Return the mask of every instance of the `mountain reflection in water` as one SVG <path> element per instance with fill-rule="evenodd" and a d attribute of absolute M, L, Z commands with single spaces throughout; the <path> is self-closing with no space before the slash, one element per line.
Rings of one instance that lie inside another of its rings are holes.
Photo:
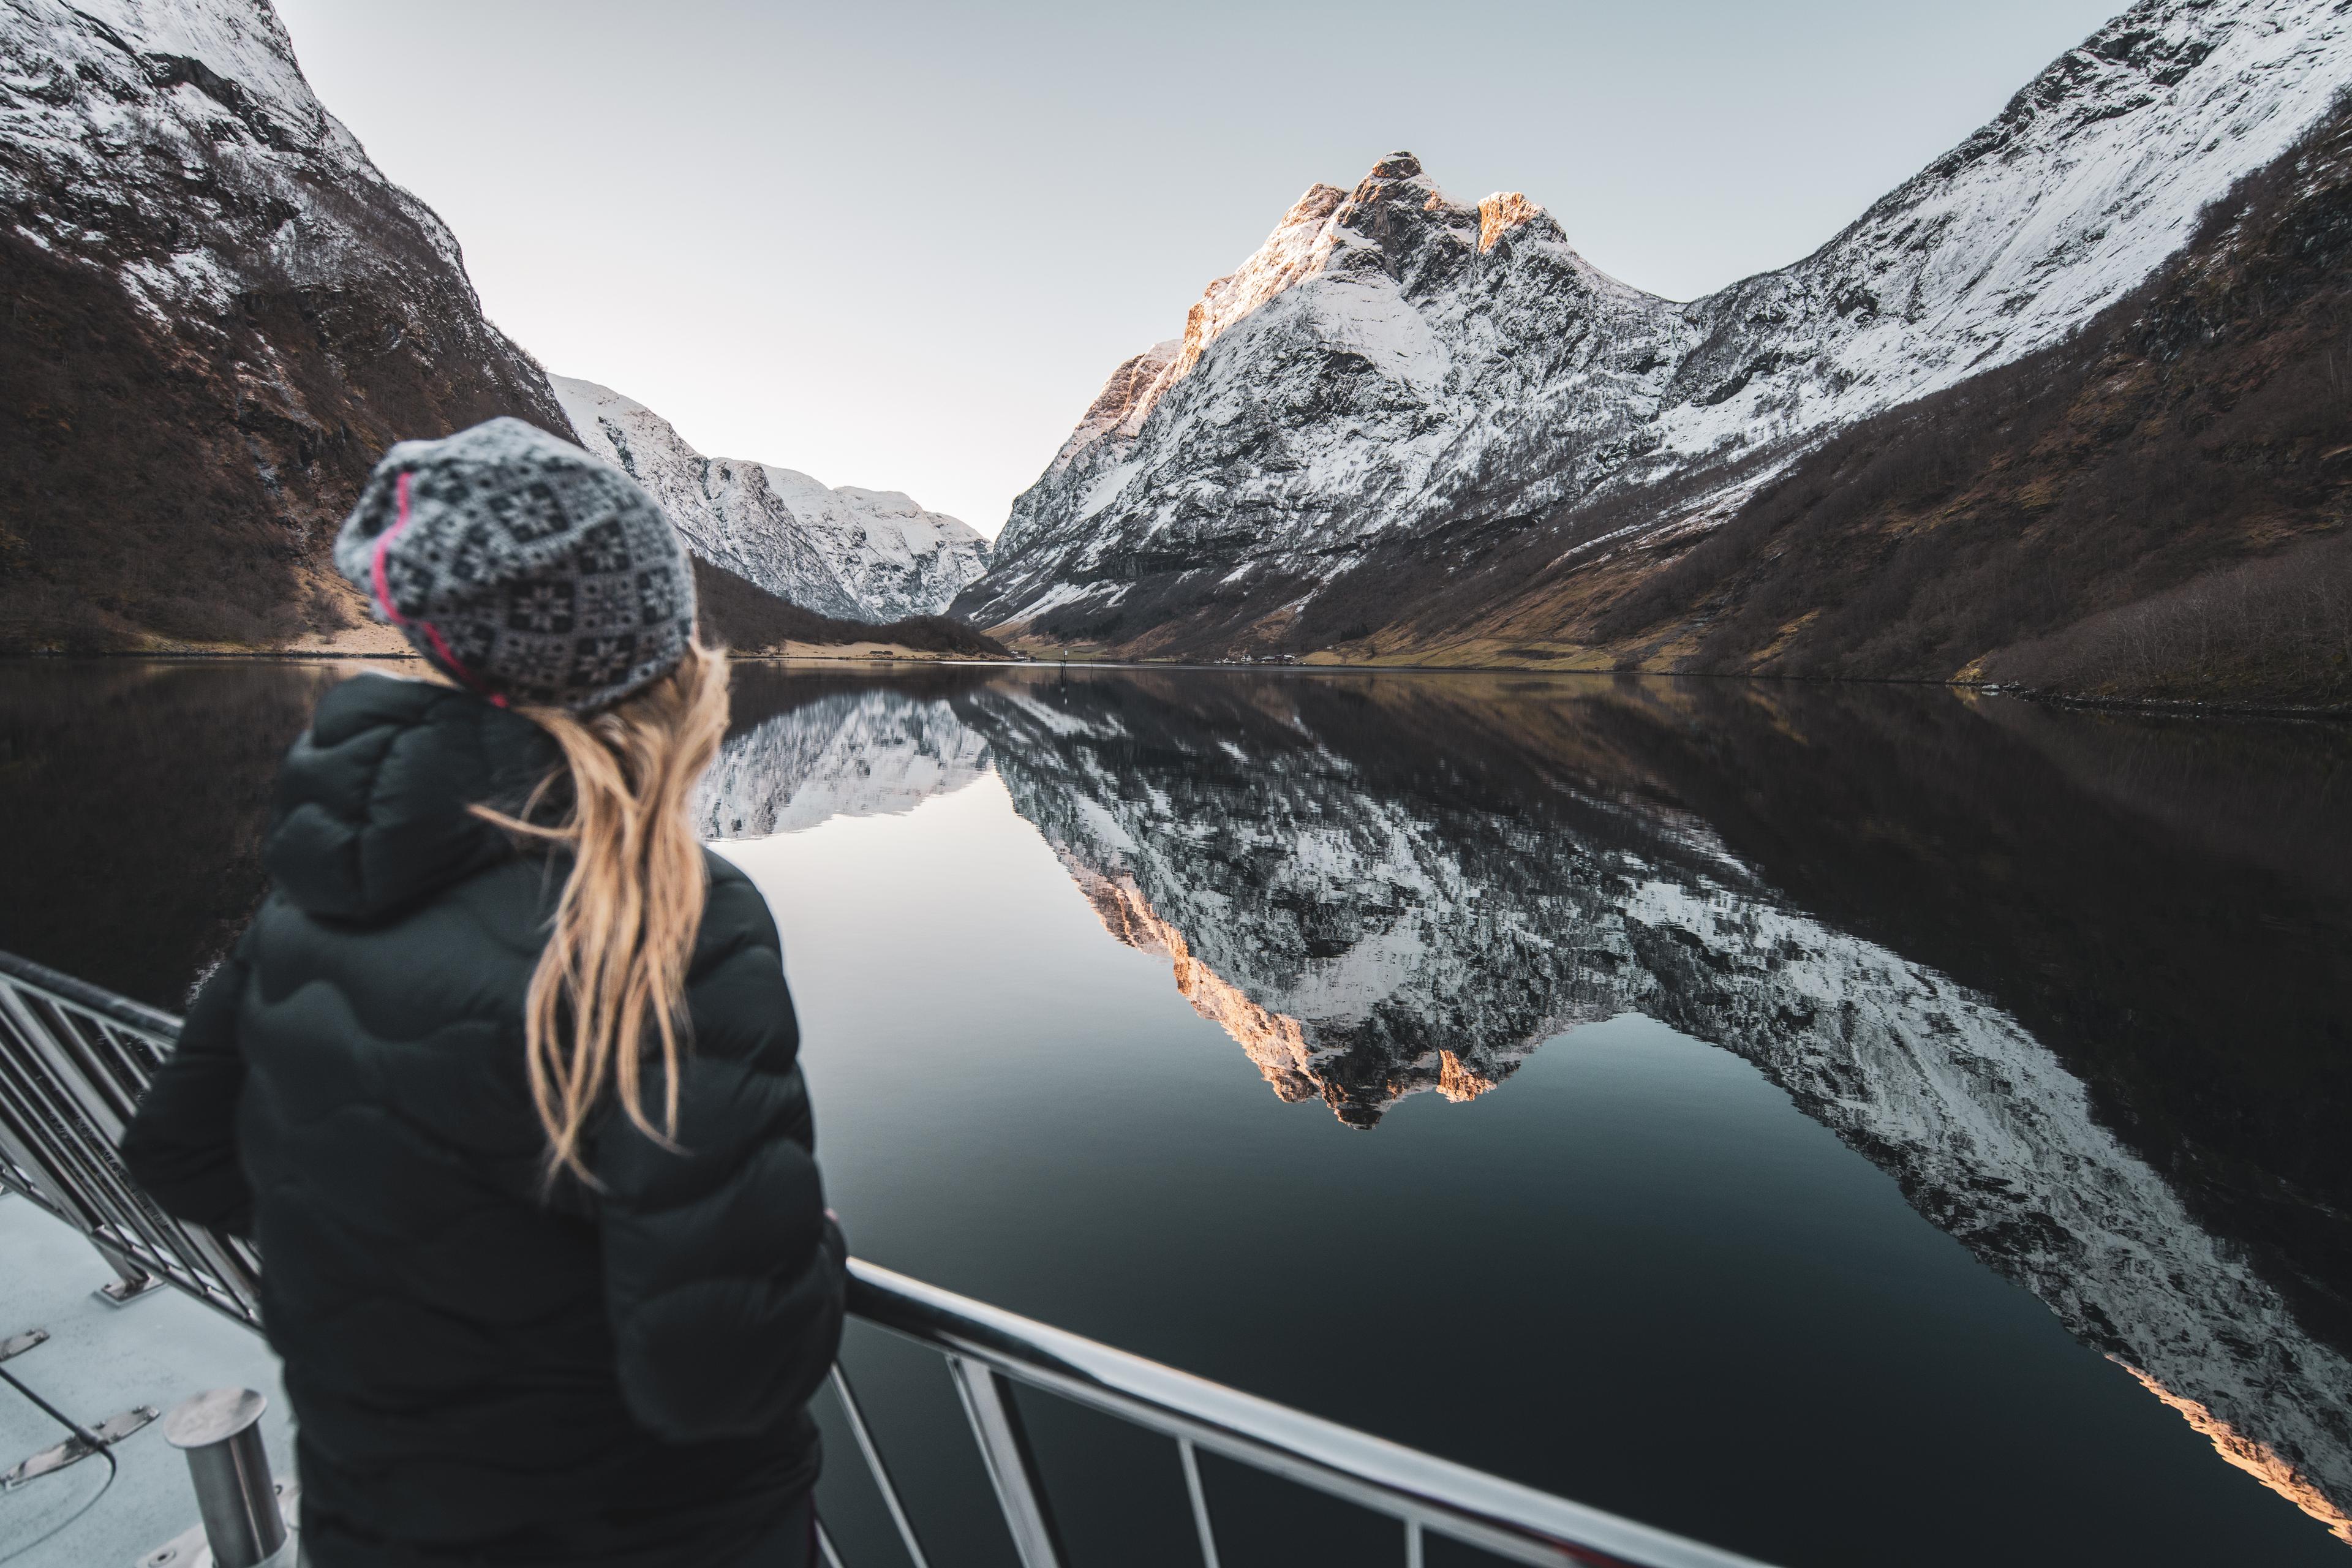
<path fill-rule="evenodd" d="M 1347 1125 L 1370 1131 L 1406 1094 L 1473 1100 L 1579 1025 L 1637 1012 L 1746 1058 L 1844 1142 L 1892 1174 L 1916 1209 L 2040 1300 L 2263 1484 L 2352 1543 L 2352 1363 L 2347 1360 L 2346 1044 L 2347 854 L 2341 731 L 2091 715 L 1945 693 L 1716 682 L 1016 670 L 825 690 L 791 686 L 731 741 L 708 809 L 714 825 L 808 826 L 823 812 L 902 811 L 992 766 L 1117 939 L 1169 959 L 1184 998 L 1229 1034 L 1284 1101 L 1318 1100 Z"/>
<path fill-rule="evenodd" d="M 882 1261 L 1554 1489 L 1787 1559 L 1850 1562 L 1971 1560 L 2011 1545 L 2051 1561 L 2130 1538 L 2137 1557 L 2189 1560 L 2265 1530 L 2264 1561 L 2352 1542 L 2352 726 L 2096 714 L 1923 689 L 1634 679 L 934 668 L 820 671 L 739 665 L 733 725 L 701 804 L 703 831 L 773 872 L 846 1213 Z M 0 820 L 12 824 L 0 945 L 172 1008 L 241 927 L 263 889 L 256 847 L 277 759 L 344 666 L 111 661 L 0 663 Z M 1767 1112 L 1837 1162 L 1830 1173 L 1764 1124 L 1685 1103 L 1702 1057 L 1734 1069 L 1891 1176 L 1913 1211 L 2040 1300 L 2108 1370 L 1900 1209 L 1884 1183 L 1754 1083 Z M 1629 1014 L 1681 1036 L 1638 1092 L 1599 1069 L 1625 1057 Z M 2029 1518 L 1916 1523 L 1958 1498 L 2000 1510 L 2016 1493 Z M 1745 1174 L 1780 1207 L 1717 1200 Z M 2240 1470 L 2313 1518 L 2315 1530 L 2239 1479 Z"/>

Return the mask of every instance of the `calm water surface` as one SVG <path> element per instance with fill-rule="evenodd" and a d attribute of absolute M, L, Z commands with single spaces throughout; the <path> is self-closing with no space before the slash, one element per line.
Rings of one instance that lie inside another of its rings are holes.
<path fill-rule="evenodd" d="M 950 669 L 848 674 L 745 666 L 704 829 L 764 888 L 786 940 L 833 1194 L 862 1256 L 1226 1382 L 1629 1515 L 1790 1564 L 2338 1563 L 2352 1542 L 2352 732 L 2337 726 L 2086 714 L 1935 690 L 1651 679 Z M 9 837 L 0 944 L 175 1008 L 252 908 L 268 773 L 335 670 L 319 666 L 0 665 L 0 816 Z M 1027 1406 L 1076 1563 L 1194 1562 L 1172 1453 L 1042 1399 Z M 849 1354 L 939 1557 L 1010 1563 L 937 1363 L 866 1333 Z M 1394 1530 L 1212 1462 L 1208 1479 L 1229 1564 L 1395 1560 Z M 898 1560 L 845 1440 L 824 1499 L 854 1563 Z"/>

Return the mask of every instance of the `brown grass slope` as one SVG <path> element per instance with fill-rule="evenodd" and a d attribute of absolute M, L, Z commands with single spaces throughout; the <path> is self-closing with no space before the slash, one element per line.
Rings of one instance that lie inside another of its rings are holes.
<path fill-rule="evenodd" d="M 2352 106 L 2342 106 L 2304 145 L 2217 204 L 2185 255 L 2065 343 L 1850 429 L 1761 490 L 1730 522 L 1696 542 L 1632 552 L 1576 581 L 1537 581 L 1480 628 L 1504 639 L 1548 636 L 1606 649 L 1612 663 L 1704 671 L 1922 679 L 1989 678 L 2105 695 L 2332 703 L 2352 695 Z"/>
<path fill-rule="evenodd" d="M 376 458 L 396 438 L 448 432 L 506 413 L 567 435 L 557 411 L 540 404 L 519 353 L 471 355 L 394 332 L 379 300 L 256 288 L 227 319 L 167 329 L 137 312 L 112 279 L 0 235 L 0 286 L 11 296 L 10 325 L 0 332 L 0 651 L 119 649 L 163 639 L 263 646 L 349 624 L 349 605 L 326 561 L 331 538 Z M 273 384 L 257 390 L 250 370 L 257 362 L 273 368 Z"/>

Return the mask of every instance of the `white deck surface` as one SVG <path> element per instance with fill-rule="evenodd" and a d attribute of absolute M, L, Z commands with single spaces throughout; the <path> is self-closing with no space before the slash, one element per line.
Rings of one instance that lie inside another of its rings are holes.
<path fill-rule="evenodd" d="M 113 1272 L 79 1235 L 22 1196 L 0 1194 L 0 1341 L 37 1327 L 48 1330 L 50 1341 L 0 1365 L 85 1427 L 137 1405 L 166 1411 L 187 1396 L 215 1386 L 246 1386 L 262 1391 L 270 1402 L 263 1425 L 274 1474 L 291 1481 L 292 1437 L 277 1361 L 257 1334 L 167 1286 L 119 1308 L 95 1295 Z M 7 1568 L 127 1568 L 198 1522 L 184 1458 L 165 1442 L 160 1419 L 112 1447 L 120 1472 L 110 1479 L 106 1460 L 93 1457 L 0 1495 L 0 1564 Z M 0 1472 L 68 1436 L 53 1420 L 6 1384 L 0 1382 Z"/>

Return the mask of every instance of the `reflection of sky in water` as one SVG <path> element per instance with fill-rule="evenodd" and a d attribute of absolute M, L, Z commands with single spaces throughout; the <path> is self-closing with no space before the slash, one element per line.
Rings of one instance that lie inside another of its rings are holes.
<path fill-rule="evenodd" d="M 1312 745 L 1285 764 L 1223 733 L 1136 735 L 1134 710 L 1079 716 L 1036 689 L 1010 700 L 832 699 L 756 726 L 732 744 L 712 817 L 777 823 L 784 836 L 727 845 L 776 906 L 806 1025 L 832 1177 L 863 1254 L 1253 1388 L 1695 1534 L 1793 1561 L 1882 1561 L 1861 1542 L 1905 1539 L 1902 1560 L 2323 1559 L 2352 1482 L 2343 1427 L 2352 1370 L 2095 1114 L 2082 1083 L 1992 999 L 1785 905 L 1687 812 L 1644 809 L 1588 784 L 1581 834 L 1557 813 L 1457 812 L 1373 786 Z M 1532 1390 L 1574 1390 L 1575 1419 L 1545 1420 L 1520 1407 Z M 1315 1098 L 1371 1137 L 1276 1105 Z M 1916 1543 L 1919 1510 L 1938 1512 L 1937 1544 Z"/>

